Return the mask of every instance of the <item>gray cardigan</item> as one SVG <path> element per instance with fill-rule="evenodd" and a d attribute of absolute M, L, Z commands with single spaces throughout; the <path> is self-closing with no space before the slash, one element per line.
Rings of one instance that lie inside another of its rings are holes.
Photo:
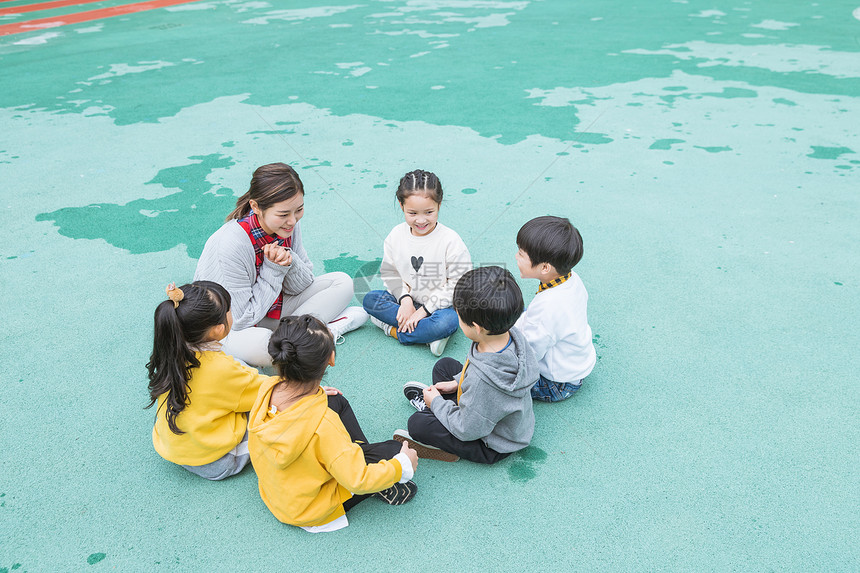
<path fill-rule="evenodd" d="M 313 267 L 303 246 L 300 224 L 295 225 L 292 236 L 292 264 L 285 267 L 264 259 L 257 277 L 254 248 L 248 235 L 235 219 L 227 222 L 207 240 L 195 271 L 194 280 L 208 280 L 222 285 L 230 294 L 234 330 L 241 330 L 255 325 L 266 315 L 281 291 L 286 295 L 298 295 L 314 282 Z"/>
<path fill-rule="evenodd" d="M 530 390 L 539 378 L 538 365 L 529 344 L 521 333 L 514 327 L 509 330 L 512 341 L 509 347 L 500 353 L 478 353 L 473 342 L 469 354 L 469 361 L 462 384 L 462 394 L 458 404 L 451 400 L 437 398 L 432 401 L 431 411 L 447 430 L 459 440 L 466 441 L 480 439 L 490 448 L 502 454 L 517 451 L 529 445 L 534 432 L 535 420 Z"/>

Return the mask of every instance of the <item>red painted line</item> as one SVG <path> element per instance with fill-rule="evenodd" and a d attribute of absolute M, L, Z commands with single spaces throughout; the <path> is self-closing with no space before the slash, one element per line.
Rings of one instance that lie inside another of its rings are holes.
<path fill-rule="evenodd" d="M 8 8 L 0 8 L 0 16 L 10 14 L 18 14 L 69 6 L 103 1 L 105 0 L 53 0 L 55 1 L 44 2 L 37 4 L 32 4 L 19 6 Z"/>
<path fill-rule="evenodd" d="M 45 18 L 10 24 L 0 25 L 0 36 L 49 29 L 61 26 L 80 23 L 170 6 L 195 2 L 200 0 L 152 0 L 144 2 L 88 11 L 51 18 Z"/>

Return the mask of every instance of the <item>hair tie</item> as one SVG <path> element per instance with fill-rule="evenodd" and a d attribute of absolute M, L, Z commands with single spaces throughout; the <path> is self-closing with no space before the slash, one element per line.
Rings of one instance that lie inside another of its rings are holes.
<path fill-rule="evenodd" d="M 178 308 L 179 304 L 184 298 L 184 293 L 181 289 L 176 287 L 174 283 L 169 283 L 166 288 L 166 293 L 168 297 L 174 304 L 174 309 Z"/>

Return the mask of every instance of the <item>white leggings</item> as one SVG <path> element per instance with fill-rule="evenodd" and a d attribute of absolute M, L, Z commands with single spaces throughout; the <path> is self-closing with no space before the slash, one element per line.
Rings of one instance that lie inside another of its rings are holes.
<path fill-rule="evenodd" d="M 314 278 L 314 282 L 297 296 L 284 294 L 281 316 L 312 314 L 326 323 L 338 317 L 349 304 L 354 294 L 353 279 L 344 272 L 332 272 Z M 266 317 L 256 326 L 237 331 L 231 331 L 223 341 L 223 352 L 255 367 L 272 365 L 271 357 L 268 352 L 268 343 L 273 331 L 278 327 L 278 320 Z"/>

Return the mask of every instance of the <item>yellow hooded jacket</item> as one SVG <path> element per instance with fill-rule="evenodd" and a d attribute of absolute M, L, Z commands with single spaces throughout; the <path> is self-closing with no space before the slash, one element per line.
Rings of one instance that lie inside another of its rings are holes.
<path fill-rule="evenodd" d="M 152 435 L 153 443 L 158 454 L 168 461 L 181 465 L 200 466 L 216 461 L 237 446 L 242 440 L 247 427 L 247 414 L 253 404 L 262 382 L 270 379 L 277 382 L 277 378 L 259 374 L 256 369 L 244 366 L 228 355 L 220 351 L 205 351 L 195 353 L 201 366 L 192 370 L 189 383 L 188 406 L 176 418 L 176 423 L 183 434 L 174 434 L 169 428 L 164 404 L 167 392 L 158 397 L 158 409 Z"/>
<path fill-rule="evenodd" d="M 385 460 L 378 463 L 366 464 L 362 449 L 353 442 L 336 412 L 329 410 L 327 397 L 322 388 L 312 395 L 304 397 L 286 410 L 270 415 L 269 411 L 272 389 L 278 380 L 272 380 L 263 384 L 249 416 L 249 452 L 258 478 L 260 494 L 264 502 L 277 519 L 285 523 L 303 527 L 324 525 L 344 515 L 343 503 L 355 494 L 369 494 L 389 488 L 401 479 L 402 471 L 399 461 Z"/>

